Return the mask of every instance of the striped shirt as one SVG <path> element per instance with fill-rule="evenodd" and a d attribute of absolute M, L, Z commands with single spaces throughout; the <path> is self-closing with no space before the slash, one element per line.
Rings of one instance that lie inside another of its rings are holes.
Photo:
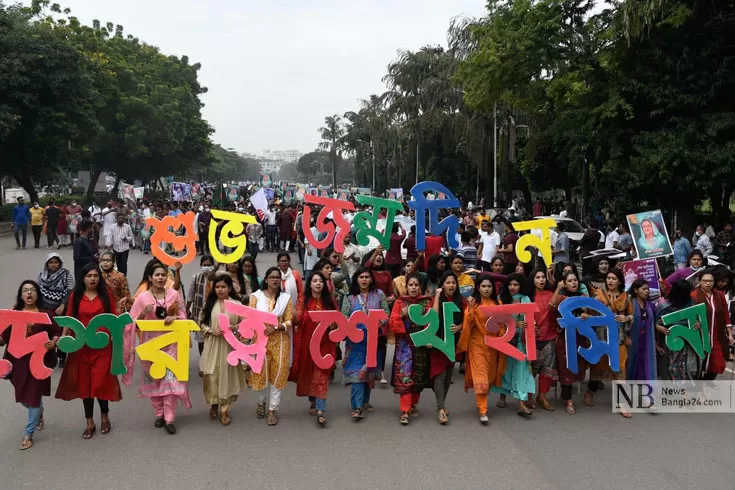
<path fill-rule="evenodd" d="M 116 252 L 121 253 L 129 250 L 133 236 L 129 224 L 123 222 L 122 227 L 116 224 L 110 228 L 109 233 L 106 237 L 106 246 L 111 248 Z"/>

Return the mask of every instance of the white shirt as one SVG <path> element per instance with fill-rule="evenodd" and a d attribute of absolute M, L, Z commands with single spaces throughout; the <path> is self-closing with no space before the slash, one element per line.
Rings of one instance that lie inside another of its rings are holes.
<path fill-rule="evenodd" d="M 561 217 L 568 217 L 568 213 L 566 209 L 565 209 L 561 211 L 559 215 Z"/>
<path fill-rule="evenodd" d="M 605 247 L 606 249 L 610 249 L 614 248 L 613 244 L 619 240 L 619 234 L 616 230 L 612 230 L 607 236 L 605 243 Z"/>
<path fill-rule="evenodd" d="M 98 206 L 94 205 L 91 205 L 88 209 L 94 222 L 100 223 L 104 220 L 101 214 L 101 210 Z"/>
<path fill-rule="evenodd" d="M 267 225 L 271 225 L 272 226 L 276 225 L 276 215 L 275 211 L 269 210 L 265 210 L 265 214 Z"/>
<path fill-rule="evenodd" d="M 354 243 L 350 243 L 344 247 L 344 251 L 343 255 L 346 258 L 354 254 L 356 258 L 356 261 L 350 260 L 345 260 L 348 275 L 351 279 L 352 277 L 359 267 L 364 252 L 360 246 Z"/>
<path fill-rule="evenodd" d="M 117 213 L 114 211 L 108 213 L 103 216 L 103 236 L 106 238 L 113 226 L 116 226 L 116 217 Z M 102 211 L 104 213 L 112 209 L 106 206 Z"/>
<path fill-rule="evenodd" d="M 116 224 L 111 227 L 108 235 L 106 235 L 106 246 L 109 247 L 111 246 L 114 251 L 120 253 L 129 250 L 131 241 L 133 237 L 131 229 L 128 223 L 124 223 L 120 226 Z"/>
<path fill-rule="evenodd" d="M 308 271 L 313 269 L 319 259 L 319 253 L 320 251 L 306 241 L 305 240 L 306 249 L 304 257 L 304 269 Z M 320 232 L 318 231 L 316 227 L 312 227 L 311 232 L 313 236 L 318 237 Z M 309 250 L 312 253 L 309 256 Z"/>
<path fill-rule="evenodd" d="M 497 250 L 501 242 L 500 235 L 493 230 L 491 233 L 483 232 L 480 233 L 480 240 L 482 244 L 482 255 L 480 258 L 481 261 L 490 263 L 495 256 L 496 256 Z"/>

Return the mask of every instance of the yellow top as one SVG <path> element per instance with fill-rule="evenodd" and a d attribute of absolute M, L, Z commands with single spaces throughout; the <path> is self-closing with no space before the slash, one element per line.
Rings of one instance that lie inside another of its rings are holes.
<path fill-rule="evenodd" d="M 30 208 L 31 220 L 31 226 L 41 226 L 43 223 L 43 218 L 44 212 L 43 208 L 39 207 L 38 208 L 32 207 Z"/>

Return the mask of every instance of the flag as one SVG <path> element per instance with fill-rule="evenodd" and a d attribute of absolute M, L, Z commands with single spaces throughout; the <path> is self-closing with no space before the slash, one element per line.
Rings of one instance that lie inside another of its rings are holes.
<path fill-rule="evenodd" d="M 260 220 L 263 220 L 265 216 L 265 212 L 268 206 L 268 202 L 265 194 L 265 190 L 262 188 L 250 197 L 250 201 L 257 213 Z"/>

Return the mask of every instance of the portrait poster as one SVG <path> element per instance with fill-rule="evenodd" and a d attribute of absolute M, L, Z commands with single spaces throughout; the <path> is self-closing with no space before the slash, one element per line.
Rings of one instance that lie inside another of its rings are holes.
<path fill-rule="evenodd" d="M 662 257 L 672 255 L 673 251 L 666 228 L 663 216 L 660 210 L 653 210 L 627 215 L 627 221 L 634 243 L 638 258 L 642 259 Z"/>
<path fill-rule="evenodd" d="M 655 259 L 644 259 L 622 262 L 622 271 L 625 283 L 625 290 L 629 291 L 631 286 L 635 280 L 640 279 L 647 282 L 650 290 L 649 297 L 651 301 L 657 301 L 661 295 L 658 270 L 657 264 Z"/>

